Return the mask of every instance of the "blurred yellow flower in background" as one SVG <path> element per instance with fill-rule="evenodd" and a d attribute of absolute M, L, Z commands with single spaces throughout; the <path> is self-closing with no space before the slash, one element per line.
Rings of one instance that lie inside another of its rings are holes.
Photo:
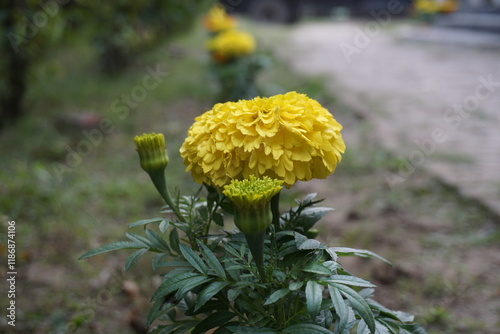
<path fill-rule="evenodd" d="M 237 24 L 236 17 L 227 14 L 223 6 L 219 4 L 212 7 L 207 14 L 203 19 L 203 24 L 207 30 L 211 32 L 216 33 L 220 32 L 224 30 L 231 29 L 235 28 Z"/>
<path fill-rule="evenodd" d="M 223 62 L 242 56 L 250 54 L 254 52 L 256 45 L 255 38 L 249 33 L 233 29 L 226 30 L 214 36 L 208 41 L 206 46 L 213 56 L 216 61 Z"/>
<path fill-rule="evenodd" d="M 180 152 L 185 164 L 196 182 L 210 184 L 221 187 L 227 184 L 234 179 L 247 179 L 252 175 L 259 177 L 267 176 L 283 181 L 286 187 L 290 187 L 298 180 L 306 181 L 315 178 L 324 179 L 334 171 L 345 150 L 345 145 L 340 132 L 342 127 L 329 112 L 316 101 L 303 94 L 291 92 L 266 98 L 258 98 L 216 104 L 212 109 L 197 117 L 188 132 L 188 136 L 181 147 Z"/>
<path fill-rule="evenodd" d="M 430 14 L 437 13 L 441 10 L 440 9 L 441 6 L 439 2 L 432 0 L 415 0 L 413 5 L 416 12 L 416 13 L 421 14 Z"/>

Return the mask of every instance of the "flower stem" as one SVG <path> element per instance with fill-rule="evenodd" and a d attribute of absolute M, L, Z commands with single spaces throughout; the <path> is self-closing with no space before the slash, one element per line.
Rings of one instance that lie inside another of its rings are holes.
<path fill-rule="evenodd" d="M 272 219 L 272 223 L 274 226 L 278 226 L 279 224 L 280 215 L 279 206 L 280 192 L 279 192 L 271 198 L 271 205 Z"/>
<path fill-rule="evenodd" d="M 245 237 L 250 250 L 257 267 L 260 277 L 261 281 L 264 282 L 266 281 L 264 266 L 264 243 L 265 233 L 258 234 L 245 234 Z"/>
<path fill-rule="evenodd" d="M 164 171 L 156 171 L 148 173 L 150 176 L 153 183 L 160 194 L 166 203 L 174 213 L 179 220 L 183 222 L 187 222 L 184 217 L 179 210 L 172 199 L 167 187 L 166 180 L 164 175 Z"/>

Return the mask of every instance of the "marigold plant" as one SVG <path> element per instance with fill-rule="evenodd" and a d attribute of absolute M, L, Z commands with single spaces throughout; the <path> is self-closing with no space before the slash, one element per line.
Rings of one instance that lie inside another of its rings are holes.
<path fill-rule="evenodd" d="M 234 179 L 247 179 L 250 175 L 265 176 L 284 181 L 285 186 L 290 187 L 298 180 L 305 181 L 315 178 L 324 179 L 334 171 L 345 150 L 345 146 L 341 133 L 342 126 L 335 120 L 331 113 L 317 102 L 303 94 L 291 92 L 266 98 L 260 98 L 217 104 L 212 109 L 199 116 L 189 130 L 188 135 L 180 150 L 185 164 L 196 182 L 210 184 L 221 187 Z"/>
<path fill-rule="evenodd" d="M 320 206 L 315 194 L 309 194 L 285 211 L 279 208 L 282 184 L 290 186 L 297 180 L 324 177 L 333 172 L 345 148 L 340 132 L 341 126 L 326 109 L 305 95 L 293 92 L 273 97 L 219 104 L 196 120 L 180 151 L 197 182 L 205 183 L 194 196 L 170 195 L 164 171 L 168 163 L 163 135 L 153 133 L 135 137 L 141 165 L 149 175 L 166 204 L 160 217 L 135 221 L 128 226 L 136 231 L 126 233 L 127 240 L 101 246 L 84 254 L 81 259 L 116 250 L 135 249 L 125 263 L 125 270 L 130 269 L 145 253 L 153 253 L 152 269 L 163 278 L 152 296 L 146 326 L 151 334 L 255 334 L 381 334 L 426 334 L 425 330 L 413 322 L 413 315 L 391 310 L 373 300 L 375 285 L 350 273 L 341 263 L 343 255 L 386 260 L 370 251 L 345 247 L 329 246 L 315 239 L 317 235 L 314 225 L 332 209 Z"/>
<path fill-rule="evenodd" d="M 250 34 L 246 32 L 234 29 L 230 29 L 222 32 L 216 35 L 209 40 L 206 45 L 207 49 L 212 53 L 214 59 L 219 62 L 226 62 L 236 58 L 251 54 L 255 51 L 256 43 L 255 38 Z"/>
<path fill-rule="evenodd" d="M 218 33 L 222 31 L 235 28 L 237 25 L 237 21 L 235 17 L 227 14 L 224 7 L 219 4 L 215 4 L 203 18 L 203 24 L 206 29 L 213 33 Z"/>

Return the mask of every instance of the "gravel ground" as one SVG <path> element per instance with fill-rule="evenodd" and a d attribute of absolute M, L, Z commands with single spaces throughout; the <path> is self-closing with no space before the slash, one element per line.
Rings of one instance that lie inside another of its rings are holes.
<path fill-rule="evenodd" d="M 390 187 L 396 187 L 407 180 L 409 175 L 422 168 L 458 190 L 463 195 L 480 201 L 500 215 L 500 47 L 492 42 L 497 37 L 471 32 L 463 33 L 457 31 L 398 23 L 372 20 L 359 22 L 309 22 L 300 24 L 291 28 L 287 47 L 276 50 L 279 57 L 289 62 L 294 69 L 304 75 L 324 77 L 329 88 L 341 101 L 367 118 L 382 145 L 396 154 L 401 161 L 401 166 L 397 172 L 384 175 Z"/>

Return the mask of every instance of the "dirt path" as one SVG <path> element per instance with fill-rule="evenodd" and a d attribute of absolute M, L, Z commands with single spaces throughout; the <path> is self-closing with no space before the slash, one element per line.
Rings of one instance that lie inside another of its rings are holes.
<path fill-rule="evenodd" d="M 455 187 L 465 196 L 478 199 L 500 215 L 500 49 L 491 49 L 461 45 L 457 45 L 456 34 L 446 40 L 446 31 L 441 35 L 442 43 L 428 43 L 402 38 L 404 27 L 399 23 L 382 28 L 376 21 L 360 22 L 329 22 L 300 24 L 291 31 L 288 47 L 276 50 L 279 57 L 286 60 L 298 72 L 304 75 L 325 77 L 329 88 L 344 104 L 364 115 L 372 126 L 383 146 L 395 153 L 402 162 L 397 172 L 387 172 L 384 177 L 391 187 L 397 187 L 416 171 L 423 168 L 443 181 Z M 420 38 L 433 35 L 432 29 L 421 27 L 413 30 Z"/>

